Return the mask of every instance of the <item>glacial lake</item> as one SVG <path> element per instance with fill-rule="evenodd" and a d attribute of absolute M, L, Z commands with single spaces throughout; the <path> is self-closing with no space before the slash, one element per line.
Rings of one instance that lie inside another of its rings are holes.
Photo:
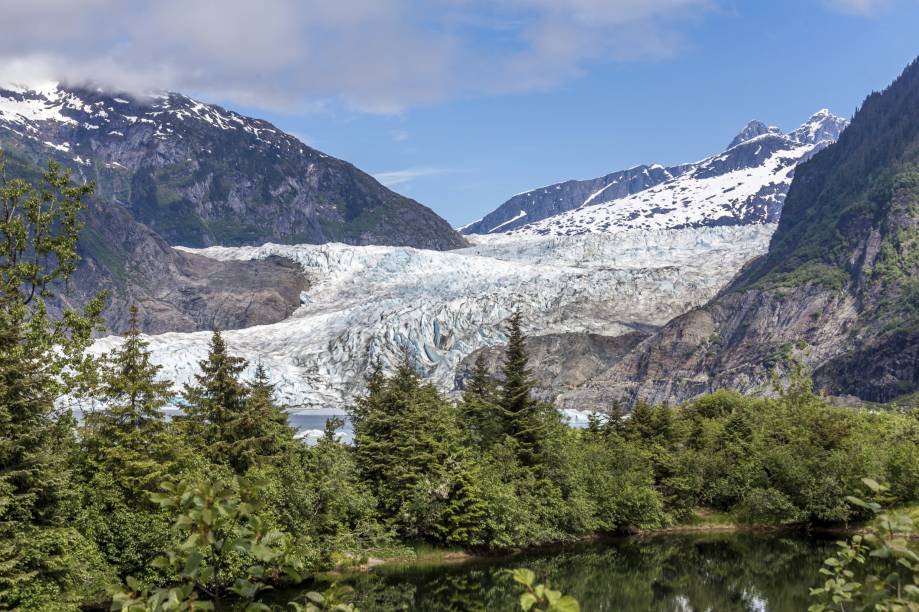
<path fill-rule="evenodd" d="M 818 571 L 824 559 L 835 551 L 834 538 L 806 537 L 800 534 L 721 534 L 666 534 L 615 539 L 597 543 L 579 544 L 501 558 L 485 558 L 459 563 L 378 566 L 365 573 L 347 574 L 341 581 L 355 587 L 354 601 L 360 609 L 381 612 L 400 610 L 435 611 L 519 611 L 516 588 L 506 571 L 518 567 L 530 567 L 554 587 L 578 597 L 583 611 L 636 612 L 801 612 L 810 605 L 809 589 L 822 582 Z"/>
<path fill-rule="evenodd" d="M 313 411 L 287 412 L 289 425 L 297 430 L 299 436 L 309 443 L 315 443 L 324 430 L 326 421 L 333 416 L 343 419 L 343 424 L 337 431 L 342 442 L 350 444 L 353 440 L 353 428 L 349 418 L 345 412 L 337 410 L 317 410 Z M 588 423 L 588 413 L 572 410 L 565 410 L 561 412 L 563 418 L 571 427 L 584 428 Z"/>

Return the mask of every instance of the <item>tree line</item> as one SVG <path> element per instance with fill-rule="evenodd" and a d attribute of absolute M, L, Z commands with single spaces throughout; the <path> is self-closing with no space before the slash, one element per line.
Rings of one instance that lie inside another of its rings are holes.
<path fill-rule="evenodd" d="M 747 397 L 724 390 L 678 407 L 638 404 L 627 416 L 615 406 L 583 430 L 569 428 L 552 405 L 536 400 L 520 314 L 509 318 L 501 382 L 494 380 L 480 359 L 459 400 L 451 400 L 419 376 L 407 352 L 392 373 L 374 363 L 367 377 L 367 391 L 348 408 L 354 431 L 354 445 L 339 443 L 334 419 L 314 447 L 303 443 L 289 425 L 264 366 L 245 379 L 246 362 L 232 355 L 218 330 L 196 376 L 180 393 L 181 416 L 167 420 L 162 409 L 176 400 L 173 382 L 162 378 L 141 333 L 136 306 L 123 342 L 109 354 L 95 359 L 85 353 L 101 323 L 102 295 L 80 310 L 50 316 L 44 302 L 63 286 L 78 261 L 79 214 L 93 185 L 74 185 L 68 172 L 51 163 L 38 186 L 13 178 L 0 184 L 0 608 L 63 610 L 97 606 L 125 610 L 273 609 L 263 596 L 268 588 L 299 584 L 320 570 L 364 563 L 368 557 L 421 544 L 479 550 L 519 548 L 597 534 L 661 527 L 690 520 L 700 506 L 726 513 L 736 521 L 763 524 L 839 524 L 867 517 L 866 509 L 846 498 L 866 475 L 887 483 L 891 503 L 909 503 L 919 497 L 919 419 L 913 411 L 870 412 L 836 408 L 814 393 L 803 371 L 772 397 Z M 303 610 L 348 609 L 347 594 L 335 589 L 283 603 Z M 95 407 L 77 420 L 60 402 L 64 396 L 90 399 Z M 518 575 L 534 605 L 554 606 L 535 585 L 535 576 Z"/>

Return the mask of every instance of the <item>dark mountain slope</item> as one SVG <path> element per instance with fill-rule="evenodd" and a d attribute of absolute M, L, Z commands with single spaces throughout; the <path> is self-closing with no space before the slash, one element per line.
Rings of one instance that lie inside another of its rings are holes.
<path fill-rule="evenodd" d="M 786 373 L 796 359 L 813 368 L 816 385 L 833 395 L 851 395 L 867 401 L 887 401 L 919 389 L 919 63 L 915 62 L 884 92 L 871 94 L 837 142 L 798 167 L 768 253 L 752 263 L 712 302 L 672 321 L 615 366 L 566 397 L 566 402 L 604 403 L 613 398 L 678 402 L 717 388 L 729 387 L 744 391 L 767 390 L 772 369 Z"/>
<path fill-rule="evenodd" d="M 297 265 L 277 257 L 261 261 L 222 262 L 174 249 L 149 228 L 135 221 L 125 208 L 94 196 L 89 199 L 87 209 L 82 216 L 85 226 L 77 249 L 82 259 L 67 286 L 56 289 L 58 297 L 49 304 L 52 309 L 58 310 L 65 305 L 79 308 L 104 289 L 109 293 L 104 313 L 109 330 L 120 331 L 126 328 L 130 304 L 140 306 L 142 330 L 149 333 L 204 330 L 216 327 L 229 329 L 276 322 L 285 318 L 300 305 L 300 292 L 306 288 L 304 278 Z M 41 169 L 29 159 L 22 159 L 22 146 L 4 153 L 7 177 L 19 176 L 36 184 L 40 179 Z"/>
<path fill-rule="evenodd" d="M 464 240 L 431 210 L 388 189 L 352 165 L 319 152 L 264 121 L 251 118 L 174 93 L 148 97 L 115 94 L 89 88 L 52 85 L 40 88 L 0 87 L 0 146 L 10 149 L 25 141 L 46 145 L 82 166 L 84 176 L 98 180 L 100 198 L 124 205 L 137 220 L 149 226 L 171 244 L 189 246 L 262 244 L 266 242 L 311 243 L 338 241 L 354 244 L 383 244 L 447 250 L 464 245 Z"/>

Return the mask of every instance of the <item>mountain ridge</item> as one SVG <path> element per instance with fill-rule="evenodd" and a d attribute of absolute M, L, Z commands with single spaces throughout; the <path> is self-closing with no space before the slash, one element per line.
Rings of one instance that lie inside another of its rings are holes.
<path fill-rule="evenodd" d="M 201 247 L 215 245 L 248 245 L 269 242 L 383 244 L 443 249 L 463 247 L 466 242 L 429 208 L 391 191 L 349 163 L 315 150 L 269 123 L 173 92 L 141 96 L 59 84 L 46 84 L 39 89 L 0 85 L 0 147 L 34 149 L 27 155 L 35 159 L 52 154 L 98 184 L 97 196 L 127 207 L 133 216 L 174 245 Z"/>
<path fill-rule="evenodd" d="M 776 221 L 795 165 L 836 139 L 847 121 L 822 108 L 797 128 L 786 134 L 759 121 L 751 121 L 736 135 L 723 152 L 698 161 L 665 168 L 659 164 L 643 165 L 584 181 L 569 181 L 518 194 L 479 221 L 460 228 L 464 234 L 516 232 L 531 235 L 565 235 L 632 228 L 655 229 Z M 741 197 L 731 191 L 738 184 L 748 188 Z M 764 171 L 757 177 L 739 174 L 741 170 Z M 724 181 L 712 181 L 724 174 Z"/>
<path fill-rule="evenodd" d="M 299 305 L 304 283 L 299 267 L 283 259 L 258 262 L 219 262 L 170 248 L 177 245 L 250 244 L 291 241 L 402 244 L 445 250 L 466 245 L 465 240 L 429 209 L 389 190 L 352 165 L 311 148 L 267 122 L 251 118 L 174 93 L 142 96 L 48 83 L 38 87 L 0 86 L 0 146 L 7 161 L 7 174 L 37 181 L 48 159 L 62 163 L 78 181 L 96 180 L 96 188 L 82 216 L 87 226 L 77 248 L 82 259 L 70 284 L 71 296 L 62 295 L 50 307 L 81 306 L 100 290 L 109 292 L 105 320 L 112 330 L 124 329 L 130 303 L 142 306 L 141 329 L 151 333 L 244 327 L 276 322 L 289 316 Z"/>
<path fill-rule="evenodd" d="M 770 392 L 774 371 L 782 378 L 801 364 L 812 371 L 816 387 L 831 395 L 853 397 L 862 402 L 888 402 L 919 390 L 919 110 L 919 63 L 916 59 L 886 90 L 868 96 L 836 143 L 822 150 L 798 168 L 781 218 L 766 254 L 752 261 L 710 302 L 672 320 L 609 370 L 563 398 L 563 403 L 603 404 L 619 398 L 630 404 L 640 401 L 677 403 L 725 387 L 744 392 Z"/>

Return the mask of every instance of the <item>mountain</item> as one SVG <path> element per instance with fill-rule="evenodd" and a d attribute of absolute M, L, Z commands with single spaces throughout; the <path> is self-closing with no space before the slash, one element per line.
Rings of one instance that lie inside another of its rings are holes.
<path fill-rule="evenodd" d="M 221 262 L 171 248 L 174 244 L 188 246 L 340 241 L 358 244 L 377 243 L 444 249 L 464 246 L 466 242 L 432 211 L 389 190 L 353 166 L 312 149 L 264 121 L 253 119 L 173 93 L 146 97 L 109 93 L 97 89 L 50 84 L 37 88 L 0 87 L 0 146 L 7 161 L 7 174 L 36 180 L 49 158 L 71 169 L 77 180 L 95 180 L 97 186 L 84 215 L 86 227 L 78 247 L 82 260 L 70 283 L 70 296 L 53 302 L 52 307 L 79 306 L 102 289 L 109 291 L 105 316 L 109 329 L 122 330 L 131 304 L 136 302 L 143 312 L 142 329 L 150 333 L 218 328 L 230 329 L 278 322 L 298 308 L 305 280 L 296 263 L 278 258 L 256 262 Z"/>
<path fill-rule="evenodd" d="M 419 248 L 446 249 L 464 246 L 464 240 L 431 210 L 382 186 L 375 179 L 348 163 L 319 152 L 268 123 L 175 93 L 141 96 L 52 83 L 40 87 L 0 86 L 0 147 L 37 161 L 51 154 L 77 168 L 85 179 L 96 179 L 98 199 L 122 207 L 172 245 L 196 246 L 261 244 L 267 242 L 377 244 L 414 246 Z"/>
<path fill-rule="evenodd" d="M 769 390 L 773 369 L 784 375 L 801 361 L 812 370 L 816 386 L 829 394 L 861 401 L 886 402 L 919 390 L 919 60 L 913 62 L 884 92 L 870 94 L 836 143 L 797 168 L 779 224 L 766 254 L 752 262 L 712 301 L 673 320 L 608 370 L 566 396 L 563 403 L 601 405 L 613 399 L 679 402 L 718 388 L 732 388 L 746 392 Z"/>
<path fill-rule="evenodd" d="M 238 262 L 232 265 L 176 250 L 149 228 L 134 220 L 125 208 L 90 197 L 82 219 L 85 223 L 77 249 L 81 259 L 68 285 L 55 287 L 56 297 L 49 302 L 50 309 L 58 314 L 64 306 L 80 307 L 102 290 L 108 291 L 104 315 L 109 329 L 120 331 L 127 327 L 130 304 L 137 304 L 141 311 L 141 328 L 151 333 L 219 328 L 228 329 L 275 322 L 291 314 L 300 305 L 300 292 L 306 288 L 300 269 L 291 262 L 277 258 L 260 262 Z M 41 179 L 42 166 L 4 150 L 6 175 L 24 178 L 36 185 Z"/>
<path fill-rule="evenodd" d="M 110 206 L 102 207 L 98 201 L 91 201 L 87 222 L 79 247 L 82 260 L 69 283 L 69 292 L 59 305 L 81 306 L 102 288 L 108 292 L 105 318 L 109 329 L 120 331 L 127 328 L 130 304 L 139 306 L 141 328 L 148 333 L 183 332 L 214 328 L 233 329 L 273 323 L 288 317 L 300 306 L 301 292 L 306 289 L 306 282 L 298 266 L 289 260 L 278 258 L 249 262 L 222 262 L 172 248 L 147 227 L 135 221 L 122 209 Z"/>
<path fill-rule="evenodd" d="M 476 234 L 503 233 L 516 229 L 533 222 L 552 217 L 595 201 L 599 197 L 602 201 L 624 197 L 667 181 L 682 172 L 682 167 L 664 168 L 660 165 L 640 166 L 612 173 L 600 178 L 585 180 L 573 180 L 528 191 L 514 196 L 495 210 L 479 220 L 460 228 L 461 233 L 469 235 Z"/>
<path fill-rule="evenodd" d="M 731 142 L 724 152 L 695 163 L 666 168 L 659 166 L 642 166 L 589 181 L 572 181 L 517 195 L 480 221 L 461 229 L 465 233 L 516 233 L 524 235 L 572 235 L 628 229 L 653 229 L 770 223 L 777 221 L 796 165 L 836 140 L 848 122 L 822 109 L 797 129 L 787 134 L 757 121 L 750 122 Z"/>
<path fill-rule="evenodd" d="M 258 247 L 215 247 L 188 251 L 224 263 L 249 263 L 281 257 L 296 262 L 306 280 L 301 306 L 290 316 L 275 323 L 225 332 L 224 337 L 233 353 L 265 365 L 282 401 L 302 409 L 346 406 L 364 387 L 369 365 L 379 359 L 386 368 L 396 365 L 407 350 L 421 373 L 445 392 L 453 390 L 457 366 L 471 352 L 504 343 L 506 318 L 516 309 L 523 313 L 529 334 L 558 334 L 559 343 L 588 332 L 596 335 L 589 342 L 575 343 L 569 355 L 541 360 L 545 368 L 593 374 L 632 346 L 636 338 L 689 309 L 708 300 L 733 277 L 750 256 L 764 252 L 774 226 L 758 225 L 564 237 L 519 238 L 504 235 L 473 237 L 473 247 L 441 252 L 403 247 L 327 245 L 265 245 Z M 164 373 L 177 382 L 186 382 L 208 350 L 208 332 L 162 334 L 148 338 L 155 362 L 164 366 Z M 592 347 L 602 351 L 597 361 L 578 360 L 576 354 Z M 100 339 L 95 350 L 104 351 L 120 341 L 117 337 Z M 545 355 L 555 346 L 547 341 Z"/>

